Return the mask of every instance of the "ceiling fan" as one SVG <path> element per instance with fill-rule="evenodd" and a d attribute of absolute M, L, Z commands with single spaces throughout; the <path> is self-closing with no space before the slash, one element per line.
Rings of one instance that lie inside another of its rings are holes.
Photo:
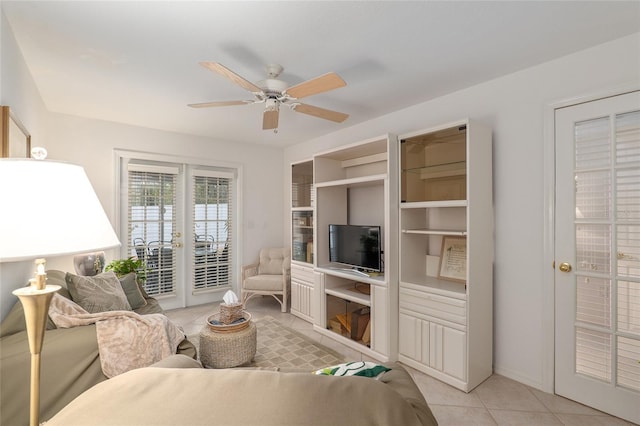
<path fill-rule="evenodd" d="M 263 113 L 263 130 L 272 130 L 277 131 L 280 105 L 285 105 L 297 112 L 340 123 L 348 118 L 348 114 L 330 110 L 302 103 L 297 100 L 299 99 L 346 86 L 344 80 L 333 71 L 290 87 L 287 83 L 277 78 L 284 69 L 279 64 L 269 64 L 264 67 L 269 77 L 254 84 L 219 63 L 213 62 L 200 62 L 202 66 L 227 78 L 239 86 L 251 92 L 254 96 L 254 100 L 220 101 L 189 104 L 188 106 L 195 108 L 215 107 L 239 105 L 265 103 L 265 109 Z"/>

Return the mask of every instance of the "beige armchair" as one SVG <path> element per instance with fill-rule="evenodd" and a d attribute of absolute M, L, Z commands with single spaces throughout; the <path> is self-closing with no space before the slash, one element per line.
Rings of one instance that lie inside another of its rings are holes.
<path fill-rule="evenodd" d="M 246 302 L 255 295 L 270 295 L 276 299 L 281 305 L 281 311 L 286 313 L 288 295 L 290 283 L 290 270 L 291 256 L 290 249 L 286 248 L 268 248 L 260 250 L 259 262 L 242 267 L 242 279 L 241 298 L 244 305 L 246 306 Z M 282 297 L 279 300 L 278 295 Z"/>

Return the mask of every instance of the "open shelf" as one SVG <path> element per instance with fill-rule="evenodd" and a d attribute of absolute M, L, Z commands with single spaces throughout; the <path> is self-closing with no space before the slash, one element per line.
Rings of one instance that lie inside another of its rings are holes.
<path fill-rule="evenodd" d="M 467 232 L 464 230 L 446 230 L 424 229 L 403 229 L 401 233 L 411 234 L 434 235 L 443 235 L 462 236 L 466 236 Z"/>
<path fill-rule="evenodd" d="M 319 272 L 322 272 L 328 275 L 350 280 L 376 285 L 381 285 L 385 284 L 385 275 L 382 273 L 369 273 L 368 276 L 362 274 L 347 268 L 343 265 L 337 264 L 329 264 L 320 266 L 315 269 Z"/>
<path fill-rule="evenodd" d="M 468 203 L 467 200 L 442 200 L 438 201 L 431 201 L 409 202 L 402 202 L 400 208 L 403 209 L 409 209 L 432 208 L 459 207 L 467 207 Z"/>
<path fill-rule="evenodd" d="M 369 347 L 371 342 L 371 305 L 359 303 L 339 296 L 328 294 L 326 297 L 326 314 L 327 322 L 326 326 L 328 330 L 359 344 Z"/>
<path fill-rule="evenodd" d="M 356 283 L 352 284 L 339 287 L 325 289 L 325 293 L 346 300 L 360 304 L 366 306 L 371 306 L 371 299 L 369 285 L 364 284 L 358 285 L 361 283 Z M 362 286 L 366 286 L 366 289 L 369 290 L 369 293 L 364 293 Z"/>
<path fill-rule="evenodd" d="M 318 188 L 338 186 L 353 187 L 376 185 L 383 183 L 386 177 L 386 174 L 377 174 L 375 175 L 365 176 L 335 180 L 318 183 L 315 185 L 317 189 Z"/>
<path fill-rule="evenodd" d="M 461 176 L 466 176 L 466 161 L 456 161 L 454 162 L 411 168 L 403 170 L 409 173 L 414 173 L 419 175 L 422 180 L 450 177 Z"/>

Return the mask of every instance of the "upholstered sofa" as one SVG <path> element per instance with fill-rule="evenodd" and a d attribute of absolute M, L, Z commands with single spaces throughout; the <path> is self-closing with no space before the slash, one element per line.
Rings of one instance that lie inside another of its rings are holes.
<path fill-rule="evenodd" d="M 341 377 L 312 374 L 308 371 L 285 371 L 275 368 L 203 369 L 198 362 L 180 355 L 175 355 L 151 366 L 160 368 L 143 368 L 127 372 L 94 387 L 78 397 L 47 422 L 47 426 L 116 425 L 156 426 L 257 425 L 266 426 L 301 425 L 436 426 L 437 422 L 424 398 L 406 370 L 398 363 L 387 364 L 391 369 L 377 378 L 355 376 Z"/>
<path fill-rule="evenodd" d="M 108 380 L 102 371 L 95 324 L 70 328 L 57 328 L 49 317 L 41 357 L 41 381 L 40 404 L 41 420 L 46 421 L 77 396 L 98 383 Z M 30 356 L 23 309 L 20 301 L 16 303 L 0 325 L 0 425 L 29 425 L 29 396 Z M 61 289 L 58 294 L 68 299 L 72 299 L 65 280 L 66 272 L 52 270 L 47 272 L 48 284 L 60 285 Z M 158 301 L 141 290 L 144 301 L 143 305 L 133 310 L 142 315 L 163 312 Z M 196 350 L 193 344 L 185 338 L 176 349 L 177 353 L 196 358 Z"/>

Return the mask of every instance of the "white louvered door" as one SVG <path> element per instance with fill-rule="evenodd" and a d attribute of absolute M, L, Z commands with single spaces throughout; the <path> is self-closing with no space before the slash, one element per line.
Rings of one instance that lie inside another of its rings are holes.
<path fill-rule="evenodd" d="M 188 185 L 190 220 L 188 227 L 190 231 L 189 263 L 190 267 L 190 290 L 187 294 L 187 306 L 199 304 L 219 299 L 219 292 L 230 289 L 233 282 L 232 253 L 234 252 L 233 237 L 235 230 L 233 221 L 235 193 L 234 174 L 231 172 L 190 167 Z"/>
<path fill-rule="evenodd" d="M 182 169 L 180 165 L 170 164 L 157 164 L 129 162 L 126 168 L 126 202 L 124 208 L 126 212 L 127 222 L 125 229 L 126 237 L 120 239 L 129 243 L 123 246 L 128 256 L 134 256 L 144 261 L 146 278 L 145 286 L 146 292 L 155 297 L 175 298 L 179 291 L 178 282 L 183 268 L 179 251 L 182 246 L 182 200 L 180 188 L 182 180 Z"/>
<path fill-rule="evenodd" d="M 220 300 L 222 293 L 234 288 L 236 248 L 235 222 L 237 217 L 237 171 L 233 169 L 164 162 L 137 158 L 122 158 L 121 175 L 121 218 L 121 235 L 123 257 L 135 256 L 145 261 L 147 278 L 145 288 L 149 294 L 157 298 L 164 309 L 170 309 L 207 303 Z"/>
<path fill-rule="evenodd" d="M 640 423 L 640 92 L 627 94 L 556 110 L 556 165 L 555 296 L 556 304 L 555 393 L 633 422 Z"/>

